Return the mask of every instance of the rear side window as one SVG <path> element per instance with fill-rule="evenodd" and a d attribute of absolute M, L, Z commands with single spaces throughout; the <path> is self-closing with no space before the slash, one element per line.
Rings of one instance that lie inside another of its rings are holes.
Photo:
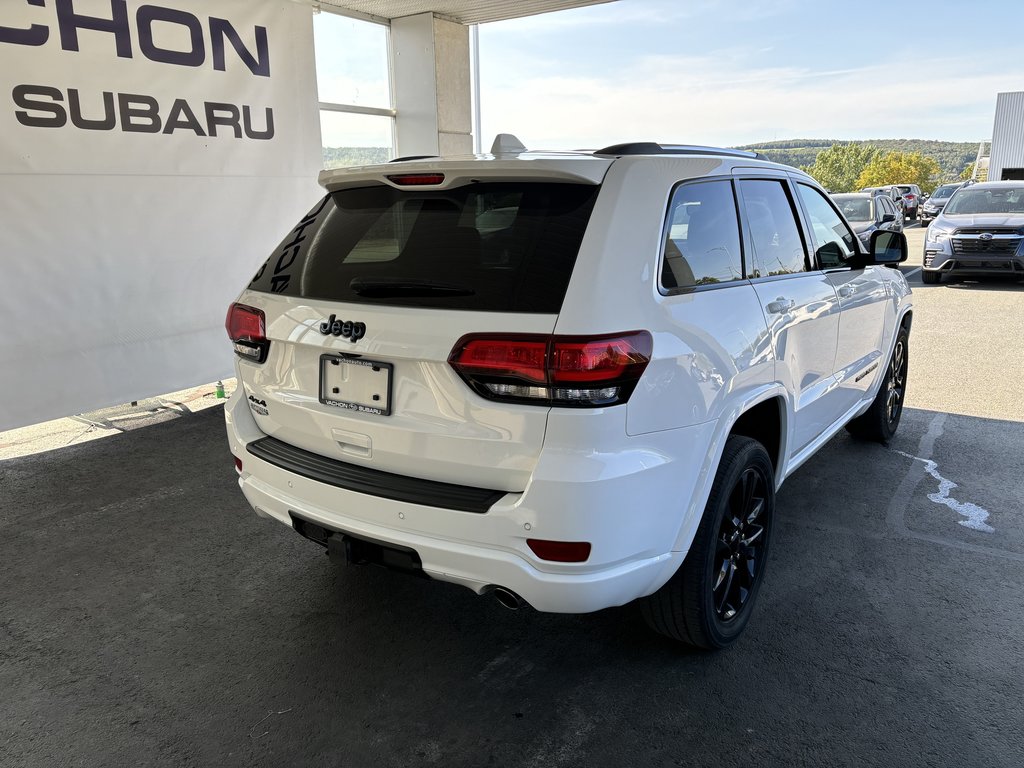
<path fill-rule="evenodd" d="M 485 183 L 443 191 L 400 190 L 381 185 L 330 193 L 285 239 L 250 284 L 251 290 L 339 302 L 489 311 L 552 313 L 559 312 L 599 187 L 593 185 L 536 183 Z"/>
<path fill-rule="evenodd" d="M 674 193 L 669 208 L 668 223 L 663 250 L 662 285 L 668 290 L 723 283 L 743 279 L 743 272 L 737 211 L 731 181 L 722 180 L 679 185 Z"/>

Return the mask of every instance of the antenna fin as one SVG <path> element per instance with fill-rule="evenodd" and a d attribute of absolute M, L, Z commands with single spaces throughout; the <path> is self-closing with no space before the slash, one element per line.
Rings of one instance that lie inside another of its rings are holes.
<path fill-rule="evenodd" d="M 517 137 L 511 134 L 501 133 L 496 136 L 491 148 L 490 153 L 495 156 L 510 155 L 517 155 L 528 150 Z"/>

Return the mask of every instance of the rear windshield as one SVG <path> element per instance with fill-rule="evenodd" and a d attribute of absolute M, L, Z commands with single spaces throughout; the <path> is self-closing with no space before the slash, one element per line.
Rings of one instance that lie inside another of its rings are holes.
<path fill-rule="evenodd" d="M 480 183 L 444 191 L 399 190 L 382 185 L 330 193 L 295 227 L 253 279 L 251 290 L 305 298 L 342 302 L 489 311 L 552 313 L 559 312 L 599 187 L 592 185 L 553 183 Z"/>

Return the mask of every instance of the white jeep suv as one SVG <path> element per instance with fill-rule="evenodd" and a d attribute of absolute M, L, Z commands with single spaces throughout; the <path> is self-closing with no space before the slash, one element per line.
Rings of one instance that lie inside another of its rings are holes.
<path fill-rule="evenodd" d="M 415 159 L 320 174 L 327 193 L 289 233 L 228 311 L 227 328 L 235 349 L 239 386 L 226 407 L 228 435 L 243 493 L 257 512 L 290 526 L 344 561 L 379 564 L 493 593 L 505 605 L 568 613 L 593 611 L 642 598 L 645 618 L 660 633 L 705 648 L 728 646 L 746 625 L 764 572 L 778 486 L 841 428 L 884 443 L 898 426 L 905 395 L 911 290 L 895 265 L 907 257 L 904 235 L 879 230 L 864 247 L 819 185 L 804 173 L 742 151 L 646 144 L 622 144 L 595 152 L 531 153 L 506 135 L 487 156 Z"/>

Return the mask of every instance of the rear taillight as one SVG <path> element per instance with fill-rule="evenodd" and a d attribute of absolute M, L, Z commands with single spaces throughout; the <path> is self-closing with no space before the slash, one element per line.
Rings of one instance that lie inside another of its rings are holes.
<path fill-rule="evenodd" d="M 489 399 L 568 407 L 596 407 L 620 404 L 627 401 L 651 358 L 653 337 L 645 330 L 618 334 L 586 337 L 534 335 L 475 334 L 460 338 L 449 358 L 449 363 L 476 392 Z"/>
<path fill-rule="evenodd" d="M 911 201 L 915 199 L 915 197 L 913 194 L 909 194 L 909 193 L 904 197 L 909 201 Z"/>
<path fill-rule="evenodd" d="M 229 307 L 225 323 L 226 330 L 237 354 L 246 359 L 261 363 L 266 359 L 269 342 L 265 334 L 265 316 L 262 310 L 241 304 L 235 303 Z"/>

